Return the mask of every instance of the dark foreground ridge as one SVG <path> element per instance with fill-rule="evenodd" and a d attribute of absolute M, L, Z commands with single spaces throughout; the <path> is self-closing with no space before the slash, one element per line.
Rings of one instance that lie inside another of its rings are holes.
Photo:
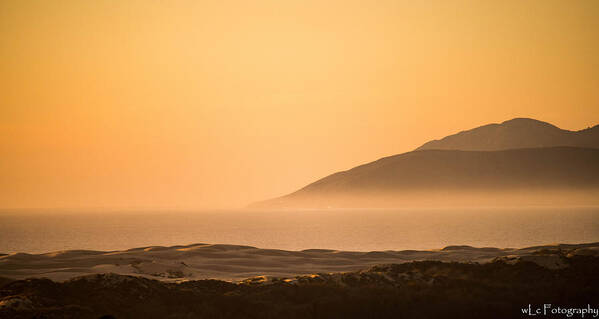
<path fill-rule="evenodd" d="M 537 252 L 538 257 L 549 257 L 559 261 L 562 266 L 551 269 L 526 260 L 501 257 L 487 264 L 427 261 L 375 266 L 363 271 L 343 273 L 307 275 L 290 278 L 273 278 L 257 277 L 238 283 L 214 280 L 204 280 L 170 283 L 139 277 L 110 274 L 88 275 L 59 283 L 46 279 L 11 280 L 0 281 L 0 318 L 284 318 L 525 318 L 521 310 L 531 305 L 551 304 L 555 307 L 586 308 L 588 304 L 596 309 L 599 299 L 599 256 L 571 255 L 567 251 L 543 249 Z M 564 314 L 542 318 L 567 318 Z"/>

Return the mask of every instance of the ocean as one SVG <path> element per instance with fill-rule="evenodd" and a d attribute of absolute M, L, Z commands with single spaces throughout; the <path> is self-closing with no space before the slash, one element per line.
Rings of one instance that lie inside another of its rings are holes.
<path fill-rule="evenodd" d="M 576 243 L 599 242 L 599 207 L 502 207 L 498 208 L 457 208 L 314 210 L 251 211 L 247 210 L 114 212 L 84 211 L 15 211 L 5 210 L 0 212 L 0 253 L 24 252 L 29 253 L 40 253 L 63 250 L 122 250 L 136 247 L 185 245 L 194 243 L 231 244 L 290 250 L 299 250 L 316 248 L 358 251 L 371 251 L 421 249 L 438 249 L 450 245 L 468 245 L 478 247 L 516 248 L 555 243 Z"/>

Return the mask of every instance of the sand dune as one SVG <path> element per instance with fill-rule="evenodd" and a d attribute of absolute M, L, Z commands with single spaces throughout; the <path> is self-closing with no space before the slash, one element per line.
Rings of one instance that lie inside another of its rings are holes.
<path fill-rule="evenodd" d="M 418 251 L 414 250 L 361 252 L 320 249 L 311 249 L 300 251 L 291 251 L 272 249 L 262 249 L 249 246 L 214 244 L 197 244 L 167 247 L 156 246 L 136 248 L 123 251 L 98 251 L 80 250 L 60 251 L 41 254 L 18 253 L 0 256 L 0 277 L 15 279 L 22 279 L 34 277 L 44 277 L 57 281 L 62 281 L 86 274 L 111 273 L 140 276 L 167 281 L 214 279 L 237 281 L 256 276 L 279 277 L 290 277 L 303 274 L 357 271 L 374 265 L 426 260 L 472 262 L 488 262 L 498 257 L 510 259 L 513 257 L 533 261 L 547 267 L 560 267 L 559 261 L 555 255 L 540 256 L 538 252 L 544 250 L 561 250 L 571 254 L 599 255 L 599 243 L 570 245 L 566 244 L 541 246 L 518 249 L 478 248 L 467 246 L 450 246 L 436 250 Z"/>

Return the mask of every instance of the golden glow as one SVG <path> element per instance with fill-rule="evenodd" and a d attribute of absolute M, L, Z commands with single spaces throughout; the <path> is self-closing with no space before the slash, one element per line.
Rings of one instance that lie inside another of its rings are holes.
<path fill-rule="evenodd" d="M 3 0 L 0 9 L 0 207 L 173 207 L 184 208 L 236 206 L 288 193 L 325 175 L 385 156 L 408 151 L 428 141 L 468 128 L 518 117 L 532 117 L 569 129 L 579 129 L 599 123 L 599 1 L 397 1 L 302 1 L 286 0 L 242 1 L 77 1 Z"/>

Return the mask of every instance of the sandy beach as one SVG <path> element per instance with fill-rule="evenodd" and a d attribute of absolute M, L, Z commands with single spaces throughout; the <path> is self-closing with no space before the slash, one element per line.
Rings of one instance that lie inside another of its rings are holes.
<path fill-rule="evenodd" d="M 6 254 L 0 256 L 0 276 L 12 279 L 41 278 L 48 278 L 55 281 L 62 281 L 83 275 L 107 273 L 138 276 L 165 281 L 178 281 L 208 279 L 217 279 L 229 281 L 238 281 L 257 276 L 284 278 L 307 274 L 357 271 L 381 264 L 393 264 L 427 260 L 486 263 L 498 258 L 509 260 L 528 260 L 548 268 L 558 268 L 562 266 L 560 258 L 555 252 L 560 252 L 571 255 L 599 255 L 599 242 L 586 244 L 561 244 L 538 246 L 517 249 L 509 248 L 479 248 L 467 246 L 450 246 L 436 250 L 373 251 L 366 252 L 313 249 L 293 251 L 259 248 L 248 246 L 217 244 L 195 244 L 183 246 L 162 247 L 158 246 L 136 248 L 122 251 L 103 251 L 77 250 L 59 251 L 40 254 L 28 254 L 24 253 Z M 554 252 L 549 255 L 543 252 Z"/>

